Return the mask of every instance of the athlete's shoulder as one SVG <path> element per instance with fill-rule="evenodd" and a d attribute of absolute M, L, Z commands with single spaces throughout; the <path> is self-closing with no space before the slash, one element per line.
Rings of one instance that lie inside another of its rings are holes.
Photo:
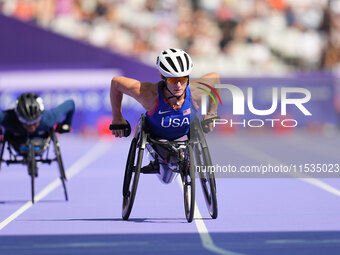
<path fill-rule="evenodd" d="M 8 121 L 13 122 L 11 121 L 17 120 L 17 117 L 14 109 L 7 109 L 9 110 L 1 111 L 0 115 L 1 113 L 1 121 L 3 122 Z"/>
<path fill-rule="evenodd" d="M 220 82 L 220 77 L 218 73 L 208 73 L 199 78 L 193 79 L 189 83 L 194 85 L 194 87 L 204 87 L 206 85 L 216 84 Z"/>
<path fill-rule="evenodd" d="M 205 92 L 206 90 L 210 91 L 215 85 L 220 83 L 220 78 L 219 74 L 215 73 L 209 73 L 207 74 L 206 74 L 200 78 L 191 80 L 190 83 L 190 87 L 192 96 L 195 101 L 200 105 L 201 95 L 207 93 Z"/>
<path fill-rule="evenodd" d="M 147 82 L 141 82 L 141 91 L 145 93 L 148 93 L 153 95 L 157 95 L 158 93 L 158 81 L 157 83 Z"/>

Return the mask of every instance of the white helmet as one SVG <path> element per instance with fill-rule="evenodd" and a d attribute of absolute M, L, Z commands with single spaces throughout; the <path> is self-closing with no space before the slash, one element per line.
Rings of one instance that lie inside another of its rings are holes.
<path fill-rule="evenodd" d="M 184 51 L 180 49 L 173 48 L 169 48 L 161 52 L 159 56 L 157 58 L 157 65 L 158 69 L 163 76 L 166 77 L 178 77 L 189 76 L 192 71 L 193 67 L 193 64 L 190 56 Z"/>

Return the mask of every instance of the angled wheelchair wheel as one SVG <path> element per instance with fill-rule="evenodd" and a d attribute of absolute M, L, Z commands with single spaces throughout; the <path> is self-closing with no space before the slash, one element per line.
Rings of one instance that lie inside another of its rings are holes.
<path fill-rule="evenodd" d="M 212 165 L 208 148 L 200 148 L 197 144 L 195 147 L 196 163 L 196 165 L 199 166 L 203 167 L 204 171 L 200 171 L 199 174 L 201 184 L 205 200 L 209 213 L 213 219 L 217 218 L 217 207 L 216 188 L 216 184 L 214 175 L 207 166 L 211 166 Z"/>
<path fill-rule="evenodd" d="M 186 218 L 188 222 L 192 222 L 194 216 L 195 202 L 195 171 L 194 158 L 192 149 L 191 145 L 188 145 L 186 150 L 186 158 L 182 167 L 181 175 L 182 179 L 184 198 L 184 205 Z"/>
<path fill-rule="evenodd" d="M 201 171 L 199 171 L 199 175 L 202 188 L 205 201 L 211 218 L 216 219 L 217 217 L 217 207 L 216 188 L 215 175 L 208 166 L 212 166 L 212 164 L 208 147 L 202 147 L 202 144 L 196 144 L 194 150 L 195 150 L 196 166 L 200 166 Z"/>
<path fill-rule="evenodd" d="M 31 197 L 32 203 L 34 203 L 35 189 L 35 177 L 37 173 L 37 166 L 35 158 L 35 154 L 34 147 L 32 144 L 30 144 L 28 153 L 27 158 L 27 163 L 29 175 L 31 176 Z"/>
<path fill-rule="evenodd" d="M 145 149 L 140 146 L 142 141 L 142 132 L 135 136 L 132 140 L 129 151 L 125 172 L 123 186 L 123 197 L 122 212 L 122 216 L 123 220 L 128 220 L 132 209 L 137 189 L 141 168 L 144 150 Z"/>
<path fill-rule="evenodd" d="M 63 188 L 64 192 L 65 200 L 68 201 L 68 195 L 65 182 L 67 180 L 64 168 L 59 145 L 54 129 L 51 132 L 52 142 L 53 140 L 55 154 L 59 169 L 60 174 L 60 178 Z"/>
<path fill-rule="evenodd" d="M 194 144 L 194 151 L 196 163 L 196 166 L 200 166 L 201 171 L 199 171 L 199 175 L 202 188 L 206 204 L 210 215 L 213 219 L 217 219 L 218 212 L 216 192 L 216 185 L 215 178 L 214 174 L 208 166 L 212 166 L 211 156 L 203 133 L 201 129 L 198 129 L 198 135 L 199 143 Z"/>

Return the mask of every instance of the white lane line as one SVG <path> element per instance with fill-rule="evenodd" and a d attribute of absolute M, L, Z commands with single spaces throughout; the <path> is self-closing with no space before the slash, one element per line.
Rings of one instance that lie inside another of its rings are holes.
<path fill-rule="evenodd" d="M 68 179 L 70 179 L 77 174 L 82 170 L 88 165 L 93 162 L 105 153 L 113 144 L 108 142 L 104 140 L 106 139 L 102 139 L 96 143 L 94 147 L 90 150 L 77 161 L 72 165 L 66 173 Z M 16 211 L 3 221 L 0 224 L 0 230 L 1 230 L 23 213 L 27 210 L 33 206 L 32 202 L 28 201 Z M 35 201 L 36 203 L 45 197 L 54 190 L 62 184 L 59 178 L 52 182 L 47 186 L 40 192 L 35 196 Z"/>
<path fill-rule="evenodd" d="M 275 165 L 281 165 L 285 163 L 281 162 L 273 157 L 264 152 L 260 151 L 249 146 L 239 139 L 233 139 L 235 140 L 231 143 L 232 145 L 233 146 L 228 146 L 228 148 L 237 152 L 242 155 L 244 155 L 249 158 L 257 162 L 266 162 Z M 340 190 L 337 189 L 326 183 L 314 178 L 310 177 L 307 175 L 300 173 L 287 173 L 287 174 L 300 180 L 315 186 L 326 191 L 331 193 L 337 196 L 340 196 Z"/>
<path fill-rule="evenodd" d="M 194 219 L 195 224 L 198 231 L 204 248 L 208 250 L 217 254 L 228 255 L 243 255 L 243 254 L 230 251 L 221 248 L 215 245 L 211 237 L 205 224 L 196 202 L 195 201 L 195 206 Z M 177 180 L 180 187 L 183 192 L 183 185 L 180 176 L 177 176 Z M 195 219 L 195 218 L 199 218 L 197 219 Z"/>

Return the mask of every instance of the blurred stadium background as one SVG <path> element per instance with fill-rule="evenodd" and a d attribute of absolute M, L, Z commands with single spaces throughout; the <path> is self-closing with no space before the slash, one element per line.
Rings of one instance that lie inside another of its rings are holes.
<path fill-rule="evenodd" d="M 138 79 L 156 82 L 159 78 L 155 65 L 156 57 L 162 49 L 170 47 L 183 48 L 192 56 L 195 64 L 194 77 L 210 72 L 217 72 L 227 81 L 241 86 L 269 87 L 268 78 L 291 78 L 290 84 L 302 87 L 307 79 L 312 91 L 312 99 L 313 117 L 302 122 L 303 127 L 315 127 L 321 129 L 337 126 L 340 109 L 339 85 L 336 78 L 340 73 L 340 0 L 334 0 L 176 0 L 130 0 L 0 0 L 0 107 L 4 109 L 13 106 L 16 97 L 21 91 L 33 90 L 41 94 L 47 107 L 52 107 L 69 97 L 75 98 L 77 108 L 74 129 L 86 134 L 107 134 L 107 124 L 111 121 L 110 111 L 109 93 L 110 80 L 115 75 L 124 75 Z M 125 115 L 130 120 L 135 120 L 142 110 L 132 99 L 125 97 L 124 101 Z M 270 97 L 259 97 L 258 105 L 263 106 L 270 103 Z"/>

